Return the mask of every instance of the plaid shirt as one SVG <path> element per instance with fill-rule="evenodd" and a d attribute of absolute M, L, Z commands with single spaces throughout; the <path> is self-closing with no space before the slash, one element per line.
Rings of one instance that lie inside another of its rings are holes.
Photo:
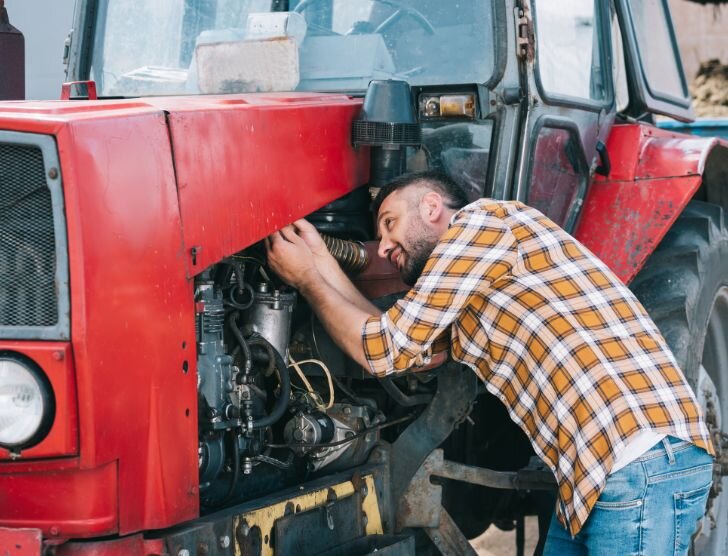
<path fill-rule="evenodd" d="M 488 390 L 505 404 L 511 417 L 528 435 L 536 452 L 552 470 L 557 480 L 560 502 L 556 513 L 574 535 L 581 529 L 600 494 L 616 458 L 631 439 L 646 429 L 687 440 L 713 454 L 711 441 L 696 400 L 657 327 L 629 289 L 599 259 L 542 214 L 518 202 L 500 202 L 482 198 L 454 214 L 449 229 L 437 245 L 415 287 L 382 316 L 369 318 L 362 331 L 365 353 L 374 375 L 381 376 L 410 368 L 424 361 L 448 332 L 452 358 L 471 367 L 485 382 Z"/>

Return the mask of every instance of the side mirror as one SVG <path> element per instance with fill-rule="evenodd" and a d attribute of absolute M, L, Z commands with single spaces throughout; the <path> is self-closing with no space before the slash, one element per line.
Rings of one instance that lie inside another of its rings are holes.
<path fill-rule="evenodd" d="M 25 98 L 25 51 L 23 34 L 9 23 L 8 13 L 4 5 L 4 0 L 0 0 L 0 77 L 0 100 L 21 100 Z"/>

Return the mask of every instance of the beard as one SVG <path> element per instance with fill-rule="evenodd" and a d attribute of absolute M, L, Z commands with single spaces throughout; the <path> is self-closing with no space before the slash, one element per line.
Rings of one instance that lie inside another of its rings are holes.
<path fill-rule="evenodd" d="M 405 261 L 400 270 L 401 279 L 407 285 L 413 287 L 421 275 L 429 258 L 437 245 L 439 238 L 425 224 L 418 216 L 418 220 L 416 224 L 405 237 L 406 246 L 402 245 L 402 250 L 404 251 Z"/>

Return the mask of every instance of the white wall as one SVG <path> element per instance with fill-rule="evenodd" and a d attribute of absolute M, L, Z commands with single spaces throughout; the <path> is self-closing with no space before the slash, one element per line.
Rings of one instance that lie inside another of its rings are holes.
<path fill-rule="evenodd" d="M 26 99 L 59 99 L 61 86 L 65 78 L 62 60 L 65 39 L 72 26 L 72 19 L 74 0 L 5 0 L 5 5 L 12 25 L 23 32 L 25 38 L 26 74 Z"/>
<path fill-rule="evenodd" d="M 688 82 L 693 81 L 701 62 L 716 58 L 724 64 L 728 64 L 728 4 L 718 7 L 711 5 L 703 5 L 683 0 L 670 0 L 669 4 L 676 32 L 686 76 Z"/>

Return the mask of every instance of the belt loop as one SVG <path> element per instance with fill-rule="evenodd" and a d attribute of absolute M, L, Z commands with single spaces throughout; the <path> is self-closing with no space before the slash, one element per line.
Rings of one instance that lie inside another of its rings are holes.
<path fill-rule="evenodd" d="M 672 449 L 670 441 L 668 436 L 663 438 L 662 442 L 668 458 L 669 464 L 671 465 L 675 464 L 675 460 L 674 453 Z"/>

